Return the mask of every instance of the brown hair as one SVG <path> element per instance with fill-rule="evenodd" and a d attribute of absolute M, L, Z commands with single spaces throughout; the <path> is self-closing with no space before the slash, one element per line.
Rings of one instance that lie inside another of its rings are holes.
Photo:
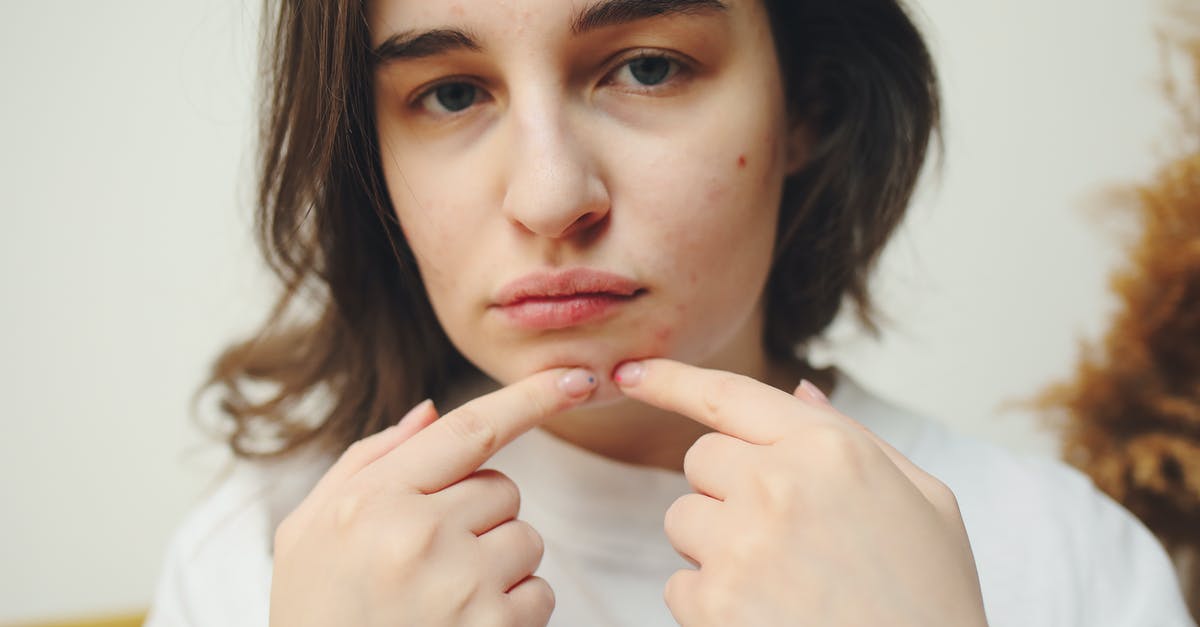
<path fill-rule="evenodd" d="M 381 173 L 372 102 L 371 48 L 363 0 L 267 0 L 263 28 L 264 97 L 256 226 L 260 248 L 284 288 L 264 326 L 250 338 L 230 346 L 219 356 L 203 389 L 219 387 L 222 412 L 232 419 L 232 429 L 223 434 L 238 457 L 274 457 L 312 441 L 333 453 L 388 426 L 423 398 L 441 398 L 450 383 L 475 368 L 451 345 L 434 314 L 390 204 Z M 811 140 L 809 163 L 785 182 L 774 263 L 768 281 L 764 345 L 771 358 L 792 359 L 796 346 L 824 331 L 848 298 L 867 327 L 874 329 L 866 280 L 882 248 L 903 216 L 939 121 L 939 97 L 932 60 L 917 29 L 897 0 L 766 0 L 792 118 L 805 127 Z M 267 398 L 252 399 L 251 386 L 269 385 Z M 305 401 L 316 396 L 325 403 L 314 409 Z"/>
<path fill-rule="evenodd" d="M 1173 555 L 1192 615 L 1200 619 L 1200 103 L 1175 99 L 1184 121 L 1185 154 L 1162 169 L 1153 182 L 1137 188 L 1134 202 L 1129 203 L 1139 221 L 1140 237 L 1129 249 L 1130 263 L 1112 277 L 1112 287 L 1121 305 L 1102 344 L 1086 347 L 1073 380 L 1048 389 L 1038 402 L 1055 412 L 1050 416 L 1061 433 L 1064 459 L 1089 474 L 1097 486 L 1134 513 L 1155 533 Z M 1200 37 L 1187 43 L 1196 87 L 1200 89 Z"/>

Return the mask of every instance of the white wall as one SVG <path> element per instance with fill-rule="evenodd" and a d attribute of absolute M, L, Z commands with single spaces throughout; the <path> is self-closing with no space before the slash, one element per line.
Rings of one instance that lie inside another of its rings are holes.
<path fill-rule="evenodd" d="M 204 446 L 188 417 L 188 400 L 218 348 L 260 321 L 271 294 L 250 240 L 250 151 L 257 2 L 250 0 L 63 0 L 32 2 L 0 2 L 0 189 L 3 304 L 0 308 L 0 379 L 9 409 L 0 433 L 0 621 L 144 607 L 149 602 L 167 537 L 225 454 Z M 927 0 L 924 7 L 945 83 L 948 138 L 946 173 L 939 186 L 927 186 L 887 259 L 880 279 L 881 301 L 896 320 L 882 344 L 844 340 L 833 353 L 869 386 L 960 427 L 1026 451 L 1052 452 L 1052 441 L 1037 430 L 1028 411 L 1001 408 L 1070 371 L 1078 338 L 1098 334 L 1112 305 L 1105 291 L 1106 275 L 1119 256 L 1111 230 L 1089 208 L 1108 183 L 1137 180 L 1151 172 L 1169 121 L 1157 93 L 1156 2 Z"/>

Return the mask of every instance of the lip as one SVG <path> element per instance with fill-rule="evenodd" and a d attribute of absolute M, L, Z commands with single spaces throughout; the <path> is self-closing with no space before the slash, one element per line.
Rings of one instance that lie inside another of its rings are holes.
<path fill-rule="evenodd" d="M 529 329 L 560 329 L 602 320 L 615 315 L 621 306 L 641 295 L 646 290 L 634 280 L 618 274 L 586 268 L 577 268 L 559 272 L 537 272 L 529 274 L 507 284 L 494 295 L 492 308 L 498 309 L 512 324 Z"/>

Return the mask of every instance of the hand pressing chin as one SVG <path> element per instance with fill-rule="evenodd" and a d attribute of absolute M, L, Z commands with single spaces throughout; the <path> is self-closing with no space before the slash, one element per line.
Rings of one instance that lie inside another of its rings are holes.
<path fill-rule="evenodd" d="M 695 492 L 681 497 L 667 510 L 664 526 L 672 545 L 698 568 L 677 571 L 667 582 L 664 598 L 676 620 L 686 627 L 742 625 L 765 626 L 777 625 L 926 627 L 932 625 L 967 627 L 987 625 L 975 562 L 954 494 L 943 483 L 926 473 L 864 427 L 836 411 L 815 387 L 803 381 L 792 396 L 747 377 L 659 359 L 624 364 L 614 378 L 628 397 L 692 418 L 716 430 L 699 438 L 685 456 L 684 471 Z"/>

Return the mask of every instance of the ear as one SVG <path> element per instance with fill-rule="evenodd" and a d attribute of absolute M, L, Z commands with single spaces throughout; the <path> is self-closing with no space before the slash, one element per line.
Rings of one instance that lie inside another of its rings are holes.
<path fill-rule="evenodd" d="M 785 149 L 786 153 L 786 169 L 785 176 L 789 177 L 801 171 L 808 163 L 810 153 L 811 139 L 808 127 L 799 122 L 791 122 L 789 126 Z"/>

